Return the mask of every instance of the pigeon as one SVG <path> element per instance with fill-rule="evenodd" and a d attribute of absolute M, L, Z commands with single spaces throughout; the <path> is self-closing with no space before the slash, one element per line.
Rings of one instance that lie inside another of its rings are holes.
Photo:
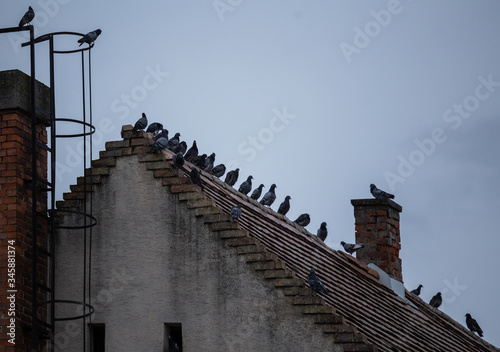
<path fill-rule="evenodd" d="M 232 208 L 230 213 L 231 215 L 231 221 L 238 220 L 241 215 L 242 211 L 241 210 L 241 204 L 238 204 Z"/>
<path fill-rule="evenodd" d="M 201 168 L 203 168 L 205 161 L 205 160 L 207 157 L 206 153 L 201 155 L 197 156 L 193 162 L 195 165 Z"/>
<path fill-rule="evenodd" d="M 320 227 L 317 232 L 317 236 L 323 241 L 325 241 L 328 233 L 327 228 L 326 229 L 327 224 L 326 222 L 322 222 L 320 226 Z"/>
<path fill-rule="evenodd" d="M 419 296 L 421 292 L 421 288 L 424 286 L 420 284 L 417 288 L 411 291 L 410 292 L 415 295 Z"/>
<path fill-rule="evenodd" d="M 389 198 L 394 199 L 395 197 L 395 196 L 391 194 L 379 189 L 373 184 L 371 184 L 370 187 L 370 191 L 372 195 L 376 198 L 381 199 L 385 199 Z"/>
<path fill-rule="evenodd" d="M 185 154 L 187 149 L 187 145 L 185 141 L 181 141 L 176 147 L 172 148 L 172 151 L 175 153 L 179 153 L 180 151 L 183 155 Z"/>
<path fill-rule="evenodd" d="M 315 269 L 313 268 L 312 268 L 309 275 L 308 276 L 308 281 L 309 285 L 313 292 L 313 296 L 315 296 L 317 292 L 322 292 L 326 294 L 330 293 L 329 292 L 321 282 L 315 273 Z"/>
<path fill-rule="evenodd" d="M 181 152 L 177 152 L 179 153 L 173 155 L 172 158 L 175 167 L 176 166 L 178 168 L 182 168 L 182 165 L 183 167 L 185 161 L 182 153 Z"/>
<path fill-rule="evenodd" d="M 466 318 L 466 324 L 470 331 L 473 332 L 477 332 L 480 337 L 483 337 L 483 332 L 482 330 L 475 319 L 474 320 L 468 312 L 465 316 Z"/>
<path fill-rule="evenodd" d="M 169 139 L 167 146 L 168 149 L 172 150 L 176 148 L 179 144 L 180 140 L 179 141 L 180 133 L 176 133 L 171 139 Z"/>
<path fill-rule="evenodd" d="M 261 184 L 252 192 L 251 197 L 252 199 L 256 200 L 261 196 L 262 192 L 262 190 L 264 186 L 265 185 Z"/>
<path fill-rule="evenodd" d="M 198 171 L 195 167 L 191 167 L 190 178 L 193 184 L 200 186 L 201 189 L 204 190 L 204 187 L 202 183 L 200 175 Z"/>
<path fill-rule="evenodd" d="M 263 198 L 261 199 L 260 204 L 270 206 L 272 205 L 276 198 L 275 189 L 278 187 L 274 184 L 272 184 L 269 191 L 265 194 Z"/>
<path fill-rule="evenodd" d="M 90 32 L 85 35 L 80 39 L 79 38 L 78 43 L 80 43 L 79 47 L 80 46 L 84 43 L 88 43 L 89 45 L 93 43 L 101 33 L 102 32 L 101 29 L 97 29 L 97 30 Z M 145 125 L 144 128 L 146 127 Z"/>
<path fill-rule="evenodd" d="M 168 143 L 168 139 L 164 137 L 159 137 L 151 146 L 150 151 L 164 150 L 166 147 Z"/>
<path fill-rule="evenodd" d="M 22 27 L 29 23 L 34 19 L 35 15 L 35 13 L 31 6 L 29 6 L 29 8 L 22 18 L 19 23 L 19 27 Z"/>
<path fill-rule="evenodd" d="M 230 171 L 226 174 L 225 183 L 231 186 L 234 186 L 239 176 L 239 168 L 236 169 L 232 171 Z"/>
<path fill-rule="evenodd" d="M 144 113 L 142 113 L 142 117 L 136 122 L 132 130 L 134 133 L 140 130 L 144 130 L 148 124 L 146 114 Z"/>
<path fill-rule="evenodd" d="M 226 168 L 224 164 L 220 164 L 216 166 L 209 172 L 213 175 L 219 178 L 225 174 Z"/>
<path fill-rule="evenodd" d="M 251 175 L 247 177 L 247 180 L 242 183 L 239 188 L 238 191 L 246 195 L 249 193 L 252 188 L 252 182 L 253 176 Z"/>
<path fill-rule="evenodd" d="M 153 138 L 154 141 L 156 141 L 160 138 L 162 137 L 166 139 L 167 139 L 167 143 L 168 141 L 168 130 L 166 129 L 162 129 L 160 133 L 156 134 Z"/>
<path fill-rule="evenodd" d="M 429 303 L 432 307 L 437 308 L 442 304 L 442 300 L 441 293 L 439 292 L 434 296 L 432 297 Z"/>
<path fill-rule="evenodd" d="M 210 172 L 214 166 L 215 158 L 215 153 L 213 153 L 205 159 L 205 164 L 204 162 L 203 170 L 207 172 Z"/>
<path fill-rule="evenodd" d="M 192 147 L 188 149 L 185 155 L 185 160 L 189 161 L 190 162 L 194 162 L 195 159 L 198 155 L 198 150 L 196 142 L 196 139 L 193 143 Z"/>
<path fill-rule="evenodd" d="M 290 204 L 289 199 L 290 201 L 291 197 L 287 195 L 285 199 L 280 205 L 278 209 L 278 213 L 282 215 L 286 215 L 290 208 Z"/>
<path fill-rule="evenodd" d="M 310 218 L 309 214 L 305 213 L 303 214 L 301 214 L 294 222 L 301 226 L 305 227 L 306 226 L 310 223 Z"/>
<path fill-rule="evenodd" d="M 163 128 L 163 126 L 161 123 L 155 122 L 148 126 L 146 132 L 151 133 L 152 133 L 154 139 L 154 137 L 155 137 L 162 132 Z"/>
<path fill-rule="evenodd" d="M 355 252 L 359 249 L 364 247 L 364 245 L 358 244 L 345 243 L 344 241 L 340 241 L 341 245 L 344 247 L 345 251 L 349 253 L 349 254 L 353 254 Z"/>

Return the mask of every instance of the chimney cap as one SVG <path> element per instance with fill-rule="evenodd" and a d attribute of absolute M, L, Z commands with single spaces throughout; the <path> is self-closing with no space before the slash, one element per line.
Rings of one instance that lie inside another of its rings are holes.
<path fill-rule="evenodd" d="M 393 208 L 399 212 L 402 212 L 402 206 L 390 199 L 386 198 L 369 198 L 367 199 L 351 199 L 351 204 L 356 207 L 364 206 L 371 207 L 375 209 L 378 206 L 389 206 Z"/>

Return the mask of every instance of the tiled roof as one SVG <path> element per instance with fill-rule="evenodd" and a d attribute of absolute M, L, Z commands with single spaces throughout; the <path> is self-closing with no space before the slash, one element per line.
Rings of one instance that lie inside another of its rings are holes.
<path fill-rule="evenodd" d="M 293 277 L 301 279 L 305 284 L 310 268 L 314 267 L 319 278 L 330 291 L 329 295 L 322 295 L 324 306 L 334 307 L 323 311 L 331 313 L 331 317 L 321 316 L 315 318 L 316 323 L 343 319 L 353 328 L 345 328 L 360 334 L 354 334 L 360 338 L 345 342 L 344 351 L 419 351 L 423 352 L 442 351 L 500 351 L 472 333 L 445 314 L 429 305 L 407 291 L 405 296 L 413 305 L 398 296 L 378 280 L 378 274 L 348 254 L 331 249 L 315 236 L 290 220 L 244 195 L 212 175 L 201 172 L 205 188 L 204 192 L 209 201 L 207 206 L 215 203 L 215 211 L 198 211 L 197 215 L 224 213 L 228 214 L 233 205 L 242 203 L 242 215 L 238 223 L 252 237 L 265 247 L 266 252 L 272 253 L 292 271 Z M 142 132 L 131 135 L 132 126 L 124 126 L 122 131 L 125 141 L 107 142 L 107 151 L 101 153 L 101 158 L 93 163 L 94 170 L 92 182 L 99 182 L 99 177 L 107 174 L 107 166 L 114 166 L 114 159 L 122 155 L 148 153 L 146 133 Z M 192 191 L 199 188 L 188 184 L 188 178 L 179 176 L 178 171 L 162 170 L 161 164 L 152 163 L 167 163 L 151 156 L 150 170 L 159 167 L 154 177 L 163 177 L 163 185 L 172 185 L 171 192 Z M 72 206 L 70 201 L 81 198 L 75 187 L 74 192 L 65 194 L 65 202 L 57 203 L 62 207 Z M 167 160 L 171 158 L 171 152 L 163 152 Z M 187 164 L 182 171 L 186 176 L 189 171 Z M 361 342 L 366 342 L 376 347 L 372 349 Z M 247 240 L 240 240 L 241 244 Z"/>

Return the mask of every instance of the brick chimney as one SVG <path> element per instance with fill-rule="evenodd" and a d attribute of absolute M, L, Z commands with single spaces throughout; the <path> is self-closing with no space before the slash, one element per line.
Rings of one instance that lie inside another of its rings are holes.
<path fill-rule="evenodd" d="M 0 348 L 11 347 L 4 350 L 21 351 L 31 351 L 32 277 L 32 197 L 31 184 L 32 164 L 31 149 L 32 151 L 30 77 L 18 70 L 0 71 L 0 284 L 0 344 Z M 49 106 L 49 89 L 37 82 L 36 89 L 37 105 L 48 112 Z M 37 172 L 42 179 L 47 179 L 47 155 L 45 150 L 40 149 L 37 164 Z M 46 125 L 37 122 L 37 138 L 42 143 L 47 143 Z M 39 224 L 39 242 L 42 247 L 47 238 L 47 224 L 42 220 Z M 45 209 L 47 202 L 46 193 L 38 193 L 38 209 Z M 46 281 L 47 272 L 42 261 L 39 274 L 40 282 Z M 15 329 L 10 319 L 15 317 Z M 16 333 L 12 341 L 12 331 Z"/>
<path fill-rule="evenodd" d="M 355 231 L 356 244 L 363 244 L 365 247 L 357 251 L 357 259 L 366 264 L 372 263 L 377 265 L 391 277 L 403 283 L 402 272 L 402 263 L 399 257 L 399 251 L 401 248 L 401 243 L 399 225 L 400 213 L 403 209 L 400 205 L 389 199 L 354 199 L 350 201 L 354 207 L 355 227 Z"/>

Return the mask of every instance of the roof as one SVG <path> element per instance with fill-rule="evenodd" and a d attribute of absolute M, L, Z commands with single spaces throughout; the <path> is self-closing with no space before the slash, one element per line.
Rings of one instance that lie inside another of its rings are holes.
<path fill-rule="evenodd" d="M 222 213 L 229 214 L 231 208 L 238 203 L 242 203 L 242 215 L 237 223 L 243 229 L 269 252 L 285 263 L 287 269 L 291 269 L 294 277 L 303 280 L 304 286 L 311 267 L 316 268 L 316 273 L 323 283 L 331 292 L 327 295 L 322 295 L 321 305 L 333 307 L 323 311 L 337 317 L 342 316 L 361 340 L 376 347 L 356 350 L 352 339 L 350 347 L 343 346 L 345 351 L 419 351 L 423 352 L 438 351 L 500 351 L 439 310 L 431 307 L 419 298 L 406 291 L 406 300 L 401 298 L 378 280 L 378 274 L 350 255 L 330 248 L 314 235 L 284 216 L 248 197 L 217 178 L 202 171 L 205 196 L 213 201 L 206 204 L 214 204 Z M 101 159 L 93 162 L 94 169 L 92 182 L 98 182 L 99 175 L 106 175 L 106 166 L 114 166 L 113 158 L 133 154 L 147 154 L 149 141 L 146 132 L 131 133 L 132 125 L 125 125 L 121 131 L 126 140 L 106 143 L 107 152 L 101 152 Z M 188 183 L 188 177 L 178 181 L 179 174 L 163 173 L 167 181 L 162 183 L 172 185 L 171 191 L 194 190 L 199 187 L 187 184 L 180 187 L 178 183 Z M 143 158 L 143 161 L 166 163 L 161 155 L 157 157 Z M 65 194 L 65 200 L 82 199 L 74 192 Z M 182 171 L 186 177 L 190 171 L 188 162 Z M 173 154 L 165 150 L 162 155 L 168 160 Z M 58 207 L 68 207 L 72 203 L 64 204 L 58 201 Z M 154 177 L 162 177 L 161 172 Z"/>

